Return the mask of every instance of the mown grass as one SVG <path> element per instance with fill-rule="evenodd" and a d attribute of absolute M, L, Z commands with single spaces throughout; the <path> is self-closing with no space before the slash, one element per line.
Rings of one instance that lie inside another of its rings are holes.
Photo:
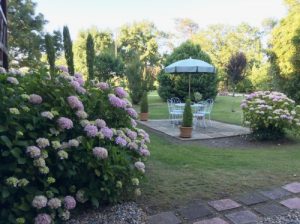
<path fill-rule="evenodd" d="M 150 143 L 151 156 L 147 163 L 147 179 L 142 183 L 143 195 L 141 201 L 151 207 L 158 210 L 166 210 L 172 207 L 182 205 L 194 199 L 215 199 L 237 194 L 259 188 L 281 185 L 289 181 L 299 180 L 300 170 L 300 143 L 291 145 L 283 146 L 273 146 L 269 148 L 229 149 L 221 149 L 205 147 L 200 145 L 192 144 L 180 144 L 167 140 L 156 134 L 151 133 L 151 145 Z"/>

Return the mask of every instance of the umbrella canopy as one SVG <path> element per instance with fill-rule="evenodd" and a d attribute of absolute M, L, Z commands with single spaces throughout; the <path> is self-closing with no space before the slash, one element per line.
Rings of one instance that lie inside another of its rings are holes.
<path fill-rule="evenodd" d="M 189 58 L 190 59 L 186 59 L 175 62 L 165 67 L 165 72 L 168 73 L 215 73 L 215 67 L 208 63 L 201 60 Z"/>
<path fill-rule="evenodd" d="M 193 74 L 210 73 L 214 73 L 216 72 L 215 67 L 208 63 L 201 60 L 189 58 L 190 59 L 186 59 L 175 62 L 169 65 L 164 69 L 166 73 L 178 74 L 179 73 L 189 73 L 189 98 L 190 96 L 190 79 L 191 79 L 190 75 Z"/>

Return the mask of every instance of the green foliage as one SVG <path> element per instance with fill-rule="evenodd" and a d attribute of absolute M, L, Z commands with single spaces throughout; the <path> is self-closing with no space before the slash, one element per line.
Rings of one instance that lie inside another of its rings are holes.
<path fill-rule="evenodd" d="M 158 76 L 159 87 L 158 92 L 162 99 L 167 100 L 167 99 L 175 96 L 184 99 L 188 96 L 188 86 L 189 80 L 187 74 L 167 74 L 163 73 Z M 217 94 L 217 82 L 218 82 L 216 74 L 192 74 L 191 77 L 191 92 L 197 92 L 201 93 L 204 99 L 215 98 Z M 203 51 L 202 51 L 200 46 L 189 41 L 187 41 L 174 50 L 171 54 L 167 56 L 165 62 L 165 66 L 177 61 L 191 57 L 195 59 L 199 59 L 211 63 L 209 56 Z"/>
<path fill-rule="evenodd" d="M 251 73 L 246 79 L 249 78 L 253 86 L 254 90 L 267 90 L 274 89 L 273 86 L 274 84 L 272 80 L 272 76 L 269 74 L 270 64 L 269 62 L 265 62 L 259 67 L 253 66 Z"/>
<path fill-rule="evenodd" d="M 238 52 L 240 51 L 245 53 L 248 62 L 248 66 L 245 72 L 247 75 L 251 75 L 251 70 L 254 65 L 259 67 L 263 59 L 263 55 L 261 39 L 262 34 L 259 28 L 251 26 L 246 23 L 242 23 L 237 26 L 232 26 L 221 24 L 217 24 L 208 26 L 208 27 L 192 37 L 192 42 L 199 44 L 204 51 L 208 53 L 214 65 L 217 67 L 219 78 L 222 82 L 226 89 L 229 83 L 226 75 L 225 68 L 233 52 Z"/>
<path fill-rule="evenodd" d="M 74 64 L 73 47 L 72 41 L 71 39 L 69 30 L 67 26 L 64 26 L 63 29 L 63 37 L 64 47 L 65 57 L 68 67 L 68 69 L 70 74 L 74 75 Z"/>
<path fill-rule="evenodd" d="M 198 92 L 195 92 L 194 94 L 194 98 L 196 102 L 198 102 L 202 100 L 202 94 Z"/>
<path fill-rule="evenodd" d="M 193 115 L 191 107 L 191 103 L 190 99 L 187 99 L 185 105 L 183 114 L 182 127 L 192 127 L 193 125 Z"/>
<path fill-rule="evenodd" d="M 110 82 L 113 78 L 118 77 L 123 77 L 124 69 L 124 64 L 122 61 L 120 57 L 115 57 L 112 53 L 108 52 L 104 52 L 99 54 L 95 57 L 95 76 L 98 80 L 102 81 L 106 81 Z"/>
<path fill-rule="evenodd" d="M 283 19 L 280 22 L 274 29 L 272 33 L 272 39 L 270 43 L 271 49 L 269 53 L 270 55 L 271 68 L 270 69 L 273 76 L 275 80 L 276 78 L 277 87 L 286 93 L 292 98 L 298 102 L 300 102 L 300 94 L 299 87 L 294 88 L 300 84 L 299 80 L 300 70 L 300 13 L 299 15 L 300 7 L 300 2 L 296 0 L 285 1 L 288 3 L 289 9 L 288 15 Z"/>
<path fill-rule="evenodd" d="M 83 73 L 87 78 L 88 74 L 86 58 L 86 42 L 88 34 L 92 36 L 94 43 L 94 48 L 96 57 L 100 54 L 110 53 L 112 54 L 114 50 L 114 42 L 113 37 L 111 32 L 104 31 L 100 31 L 100 30 L 94 27 L 84 30 L 80 31 L 75 41 L 74 42 L 74 53 L 75 67 L 76 71 L 81 71 L 79 72 Z M 94 75 L 99 77 L 99 74 L 97 74 L 97 68 L 95 68 L 94 71 Z M 95 58 L 95 67 L 97 62 L 97 58 Z"/>
<path fill-rule="evenodd" d="M 50 74 L 53 75 L 54 75 L 55 71 L 55 51 L 53 38 L 50 34 L 46 34 L 45 37 L 45 46 L 47 55 L 47 59 L 50 67 Z"/>
<path fill-rule="evenodd" d="M 144 81 L 143 83 L 143 71 L 144 73 L 143 67 L 139 59 L 139 56 L 132 57 L 132 60 L 126 65 L 125 74 L 127 78 L 128 82 L 129 94 L 133 104 L 138 104 L 141 100 L 144 91 L 145 83 Z"/>
<path fill-rule="evenodd" d="M 143 64 L 147 64 L 151 66 L 155 65 L 159 62 L 158 44 L 156 38 L 158 34 L 158 31 L 154 24 L 149 22 L 144 21 L 139 23 L 134 23 L 130 25 L 126 25 L 121 28 L 118 40 L 119 51 L 121 56 L 126 63 L 130 61 L 133 55 L 140 55 L 140 59 Z"/>
<path fill-rule="evenodd" d="M 141 100 L 140 108 L 140 112 L 143 113 L 148 113 L 148 95 L 146 91 L 145 91 Z"/>
<path fill-rule="evenodd" d="M 87 38 L 86 45 L 86 59 L 88 71 L 88 78 L 89 80 L 93 80 L 94 78 L 94 69 L 95 55 L 94 42 L 93 38 L 90 33 Z"/>
<path fill-rule="evenodd" d="M 254 91 L 255 90 L 253 85 L 251 81 L 250 82 L 249 78 L 245 77 L 247 78 L 245 78 L 239 82 L 236 86 L 236 92 L 241 93 L 250 93 Z"/>
<path fill-rule="evenodd" d="M 62 219 L 68 219 L 68 210 L 72 209 L 66 206 L 63 199 L 67 196 L 74 197 L 78 206 L 85 202 L 97 206 L 105 204 L 118 202 L 133 196 L 134 192 L 139 191 L 137 187 L 139 180 L 143 176 L 144 170 L 142 162 L 149 153 L 143 142 L 149 142 L 148 135 L 143 130 L 135 128 L 135 123 L 132 117 L 136 117 L 136 112 L 130 107 L 130 103 L 122 98 L 126 95 L 122 89 L 112 88 L 102 85 L 85 84 L 81 82 L 80 88 L 73 83 L 83 78 L 78 75 L 72 76 L 65 73 L 61 75 L 49 78 L 45 70 L 23 76 L 16 74 L 0 74 L 0 115 L 1 119 L 0 130 L 0 168 L 1 172 L 0 191 L 0 200 L 1 206 L 0 217 L 1 223 L 17 223 L 16 219 L 24 219 L 26 223 L 34 223 L 34 218 L 39 214 L 45 213 L 50 215 L 55 223 L 62 223 Z M 60 207 L 54 208 L 47 204 L 53 197 L 62 202 Z M 62 117 L 69 118 L 72 122 L 68 121 L 68 126 L 63 127 L 59 122 Z M 31 203 L 40 195 L 44 196 L 43 203 Z M 95 151 L 97 147 L 103 147 L 102 151 Z M 38 147 L 34 152 L 30 146 Z M 126 107 L 117 107 L 125 103 Z M 40 210 L 36 208 L 37 204 L 41 206 Z M 104 131 L 104 125 L 109 131 Z M 72 101 L 68 98 L 72 96 Z"/>
<path fill-rule="evenodd" d="M 8 40 L 9 52 L 9 58 L 17 60 L 18 64 L 17 67 L 36 67 L 40 64 L 41 54 L 41 46 L 43 43 L 42 33 L 46 20 L 44 19 L 44 15 L 40 13 L 36 13 L 36 3 L 31 0 L 10 0 L 8 4 L 7 3 L 8 8 L 7 10 L 9 23 L 8 28 L 9 36 Z"/>
<path fill-rule="evenodd" d="M 256 139 L 263 140 L 273 140 L 284 137 L 285 133 L 285 129 L 294 130 L 294 133 L 299 134 L 300 128 L 300 105 L 296 106 L 294 101 L 290 99 L 282 93 L 278 92 L 263 91 L 259 91 L 251 94 L 244 100 L 242 101 L 241 108 L 243 109 L 244 119 L 244 124 L 250 127 L 253 135 Z"/>

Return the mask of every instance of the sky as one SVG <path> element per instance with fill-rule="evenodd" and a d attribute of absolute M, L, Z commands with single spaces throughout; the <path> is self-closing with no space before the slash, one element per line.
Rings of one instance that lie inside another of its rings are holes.
<path fill-rule="evenodd" d="M 122 25 L 136 21 L 148 20 L 154 22 L 157 27 L 161 30 L 171 32 L 175 30 L 174 23 L 174 18 L 189 18 L 199 24 L 200 28 L 204 28 L 211 24 L 220 23 L 236 25 L 242 22 L 246 22 L 255 26 L 260 26 L 263 19 L 268 18 L 281 19 L 286 13 L 286 8 L 282 0 L 86 0 L 82 1 L 76 0 L 36 0 L 37 4 L 37 12 L 41 12 L 49 22 L 46 26 L 46 31 L 51 31 L 54 29 L 61 29 L 66 24 L 69 28 L 73 39 L 80 30 L 95 26 L 101 29 L 109 29 L 115 32 Z"/>

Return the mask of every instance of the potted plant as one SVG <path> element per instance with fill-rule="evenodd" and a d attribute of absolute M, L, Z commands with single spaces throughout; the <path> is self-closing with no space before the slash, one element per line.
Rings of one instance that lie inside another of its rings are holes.
<path fill-rule="evenodd" d="M 180 137 L 183 138 L 190 138 L 192 134 L 193 124 L 193 116 L 191 107 L 191 103 L 190 99 L 187 99 L 185 105 L 184 111 L 183 113 L 183 117 L 182 126 L 180 128 Z"/>
<path fill-rule="evenodd" d="M 145 91 L 142 97 L 140 107 L 140 120 L 143 121 L 147 121 L 148 119 L 148 101 L 147 92 Z"/>

